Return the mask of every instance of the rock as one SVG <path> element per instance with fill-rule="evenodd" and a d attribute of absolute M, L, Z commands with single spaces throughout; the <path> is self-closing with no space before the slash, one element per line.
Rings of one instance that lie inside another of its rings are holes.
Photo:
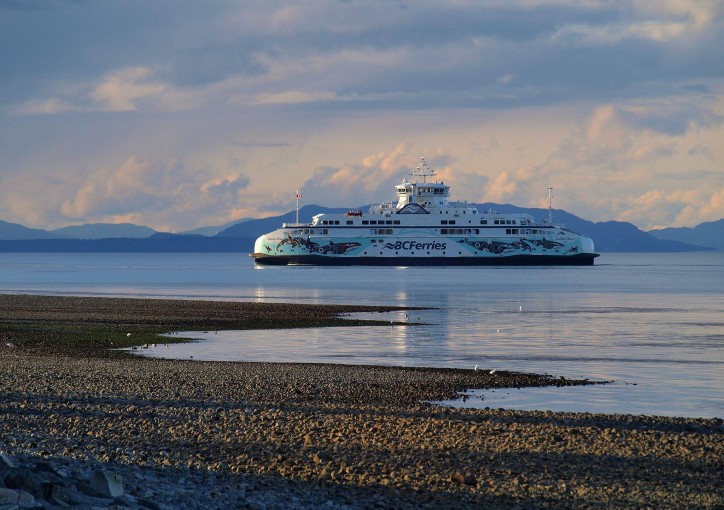
<path fill-rule="evenodd" d="M 100 494 L 109 497 L 115 498 L 122 495 L 124 493 L 122 476 L 118 474 L 105 469 L 99 469 L 94 471 L 92 480 L 91 481 L 91 487 Z"/>
<path fill-rule="evenodd" d="M 466 480 L 465 476 L 461 473 L 456 471 L 451 475 L 450 479 L 453 483 L 460 484 L 460 485 L 465 484 Z"/>
<path fill-rule="evenodd" d="M 0 488 L 0 507 L 17 508 L 33 508 L 37 507 L 35 499 L 32 495 L 24 491 L 5 488 Z"/>
<path fill-rule="evenodd" d="M 3 452 L 0 452 L 0 468 L 11 468 L 11 469 L 16 467 L 12 459 L 7 455 Z"/>
<path fill-rule="evenodd" d="M 43 485 L 43 491 L 44 499 L 52 504 L 63 507 L 70 506 L 79 502 L 73 495 L 69 489 L 69 488 L 63 486 L 55 483 L 47 483 Z"/>

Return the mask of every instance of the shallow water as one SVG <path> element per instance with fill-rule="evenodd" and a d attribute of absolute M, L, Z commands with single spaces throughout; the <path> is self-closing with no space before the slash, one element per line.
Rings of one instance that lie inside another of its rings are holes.
<path fill-rule="evenodd" d="M 146 355 L 200 359 L 297 361 L 414 366 L 441 366 L 513 370 L 616 381 L 614 385 L 486 392 L 454 405 L 710 417 L 724 417 L 724 253 L 687 254 L 603 254 L 594 267 L 446 268 L 370 268 L 256 267 L 246 257 L 233 254 L 0 254 L 0 292 L 88 295 L 417 306 L 433 309 L 373 316 L 378 319 L 423 323 L 427 325 L 242 332 L 196 333 L 203 342 L 143 350 Z"/>

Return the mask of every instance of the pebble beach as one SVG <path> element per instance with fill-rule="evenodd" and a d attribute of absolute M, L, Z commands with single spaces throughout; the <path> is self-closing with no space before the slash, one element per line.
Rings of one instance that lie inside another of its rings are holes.
<path fill-rule="evenodd" d="M 156 335 L 182 330 L 286 328 L 370 324 L 344 319 L 347 312 L 388 311 L 390 307 L 370 307 L 77 297 L 0 295 L 0 508 L 416 508 L 723 508 L 724 500 L 724 422 L 720 420 L 644 416 L 448 408 L 425 403 L 453 398 L 464 389 L 578 385 L 589 383 L 533 374 L 447 369 L 308 364 L 200 362 L 137 357 L 122 348 L 163 341 Z"/>

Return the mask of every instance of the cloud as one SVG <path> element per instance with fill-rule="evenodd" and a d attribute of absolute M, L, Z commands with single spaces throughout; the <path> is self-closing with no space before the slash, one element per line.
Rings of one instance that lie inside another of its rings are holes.
<path fill-rule="evenodd" d="M 135 111 L 139 102 L 157 99 L 164 95 L 168 91 L 168 87 L 161 83 L 149 80 L 151 73 L 150 69 L 141 67 L 123 69 L 112 73 L 104 77 L 101 83 L 96 86 L 91 94 L 91 98 L 106 111 Z"/>
<path fill-rule="evenodd" d="M 236 173 L 223 177 L 215 177 L 207 170 L 189 167 L 179 161 L 171 161 L 159 164 L 136 157 L 132 157 L 114 169 L 102 168 L 85 177 L 84 182 L 73 194 L 60 205 L 60 211 L 68 220 L 85 221 L 92 217 L 94 221 L 134 221 L 146 225 L 161 226 L 166 229 L 182 229 L 190 225 L 197 225 L 199 220 L 219 217 L 239 203 L 240 198 L 250 181 L 246 174 Z"/>
<path fill-rule="evenodd" d="M 311 0 L 302 4 L 257 1 L 200 3 L 130 0 L 123 2 L 4 2 L 0 8 L 0 186 L 0 217 L 27 215 L 36 223 L 76 218 L 103 219 L 136 216 L 143 223 L 192 226 L 291 207 L 294 188 L 303 183 L 305 202 L 350 206 L 390 199 L 393 188 L 425 154 L 457 198 L 540 205 L 548 185 L 556 187 L 556 205 L 598 219 L 629 216 L 650 225 L 708 216 L 717 212 L 722 153 L 724 78 L 720 50 L 724 45 L 724 4 L 718 1 L 638 0 L 631 2 L 536 0 L 381 3 Z"/>
<path fill-rule="evenodd" d="M 295 104 L 325 101 L 331 101 L 337 98 L 336 94 L 332 92 L 326 92 L 308 93 L 300 91 L 288 91 L 280 93 L 266 93 L 257 95 L 252 101 L 253 104 Z"/>
<path fill-rule="evenodd" d="M 8 109 L 9 113 L 16 115 L 52 115 L 82 110 L 80 108 L 65 100 L 54 98 L 42 100 L 31 100 L 21 104 L 13 106 Z"/>

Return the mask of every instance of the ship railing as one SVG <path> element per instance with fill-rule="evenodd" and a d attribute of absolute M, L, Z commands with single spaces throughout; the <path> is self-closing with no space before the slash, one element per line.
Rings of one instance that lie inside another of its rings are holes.
<path fill-rule="evenodd" d="M 309 227 L 312 225 L 309 223 L 283 223 L 281 228 L 302 228 Z"/>

